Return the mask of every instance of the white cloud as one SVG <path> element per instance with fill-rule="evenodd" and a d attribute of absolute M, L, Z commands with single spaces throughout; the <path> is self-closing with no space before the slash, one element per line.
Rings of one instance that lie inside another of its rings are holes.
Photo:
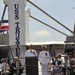
<path fill-rule="evenodd" d="M 39 30 L 41 31 L 36 31 L 34 34 L 34 36 L 39 37 L 43 37 L 50 36 L 50 33 L 46 30 Z"/>

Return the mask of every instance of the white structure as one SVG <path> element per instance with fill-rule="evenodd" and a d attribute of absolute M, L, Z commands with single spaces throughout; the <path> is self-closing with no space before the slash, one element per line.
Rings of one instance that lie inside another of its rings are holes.
<path fill-rule="evenodd" d="M 65 46 L 65 42 L 63 41 L 47 41 L 45 42 L 29 42 L 25 44 L 28 45 L 32 45 L 30 44 L 35 45 L 46 45 L 59 44 L 64 44 Z"/>
<path fill-rule="evenodd" d="M 20 33 L 18 34 L 20 34 L 19 39 L 20 37 L 19 42 L 20 40 L 20 45 L 25 45 L 26 44 L 25 37 L 25 10 L 26 0 L 4 0 L 4 3 L 7 4 L 8 8 L 8 12 L 9 26 L 9 45 L 15 45 L 16 39 L 15 40 L 16 36 L 16 33 L 15 35 L 16 29 L 17 28 L 18 28 Z"/>
<path fill-rule="evenodd" d="M 29 19 L 30 13 L 31 15 L 30 9 L 27 9 L 25 12 L 25 30 L 26 34 L 25 32 L 26 36 L 25 34 L 26 38 L 25 36 L 26 42 L 26 43 L 31 41 L 28 39 L 30 39 L 29 36 Z"/>

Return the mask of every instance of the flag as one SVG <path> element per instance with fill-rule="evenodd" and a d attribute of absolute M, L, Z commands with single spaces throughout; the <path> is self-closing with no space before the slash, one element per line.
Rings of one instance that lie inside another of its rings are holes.
<path fill-rule="evenodd" d="M 8 24 L 8 20 L 3 20 L 3 22 L 1 26 L 0 27 L 0 32 L 3 32 L 8 31 L 9 27 Z M 1 21 L 0 20 L 0 22 L 1 22 Z"/>

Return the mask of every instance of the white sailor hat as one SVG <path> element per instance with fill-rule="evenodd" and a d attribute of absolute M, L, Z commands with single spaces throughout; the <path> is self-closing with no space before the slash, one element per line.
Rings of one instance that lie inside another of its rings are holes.
<path fill-rule="evenodd" d="M 47 48 L 47 46 L 46 45 L 42 45 L 41 48 Z"/>
<path fill-rule="evenodd" d="M 6 61 L 6 59 L 4 58 L 2 58 L 1 61 Z"/>
<path fill-rule="evenodd" d="M 15 55 L 14 59 L 20 58 L 16 56 Z"/>

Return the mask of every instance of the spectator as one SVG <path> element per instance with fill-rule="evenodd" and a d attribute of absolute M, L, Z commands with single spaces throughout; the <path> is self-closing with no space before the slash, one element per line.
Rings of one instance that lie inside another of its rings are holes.
<path fill-rule="evenodd" d="M 13 74 L 21 75 L 23 73 L 23 69 L 25 68 L 23 68 L 20 60 L 19 57 L 15 57 L 14 60 L 14 61 L 10 66 L 10 72 L 11 74 L 9 75 L 15 75 Z"/>
<path fill-rule="evenodd" d="M 71 55 L 70 63 L 70 67 L 71 69 L 70 70 L 71 74 L 69 75 L 75 75 L 75 56 L 74 58 L 75 54 L 73 52 Z"/>
<path fill-rule="evenodd" d="M 56 56 L 54 61 L 52 62 L 53 68 L 53 75 L 60 75 L 61 62 L 61 61 L 58 60 L 58 56 Z"/>
<path fill-rule="evenodd" d="M 2 75 L 6 75 L 4 74 L 9 75 L 10 73 L 10 68 L 9 64 L 8 64 L 6 59 L 4 58 L 1 59 L 2 65 Z"/>
<path fill-rule="evenodd" d="M 58 56 L 56 56 L 54 62 L 53 60 L 52 65 L 56 66 L 54 67 L 58 67 L 62 64 L 61 63 L 58 59 Z"/>
<path fill-rule="evenodd" d="M 58 54 L 58 59 L 62 64 L 61 54 Z"/>

